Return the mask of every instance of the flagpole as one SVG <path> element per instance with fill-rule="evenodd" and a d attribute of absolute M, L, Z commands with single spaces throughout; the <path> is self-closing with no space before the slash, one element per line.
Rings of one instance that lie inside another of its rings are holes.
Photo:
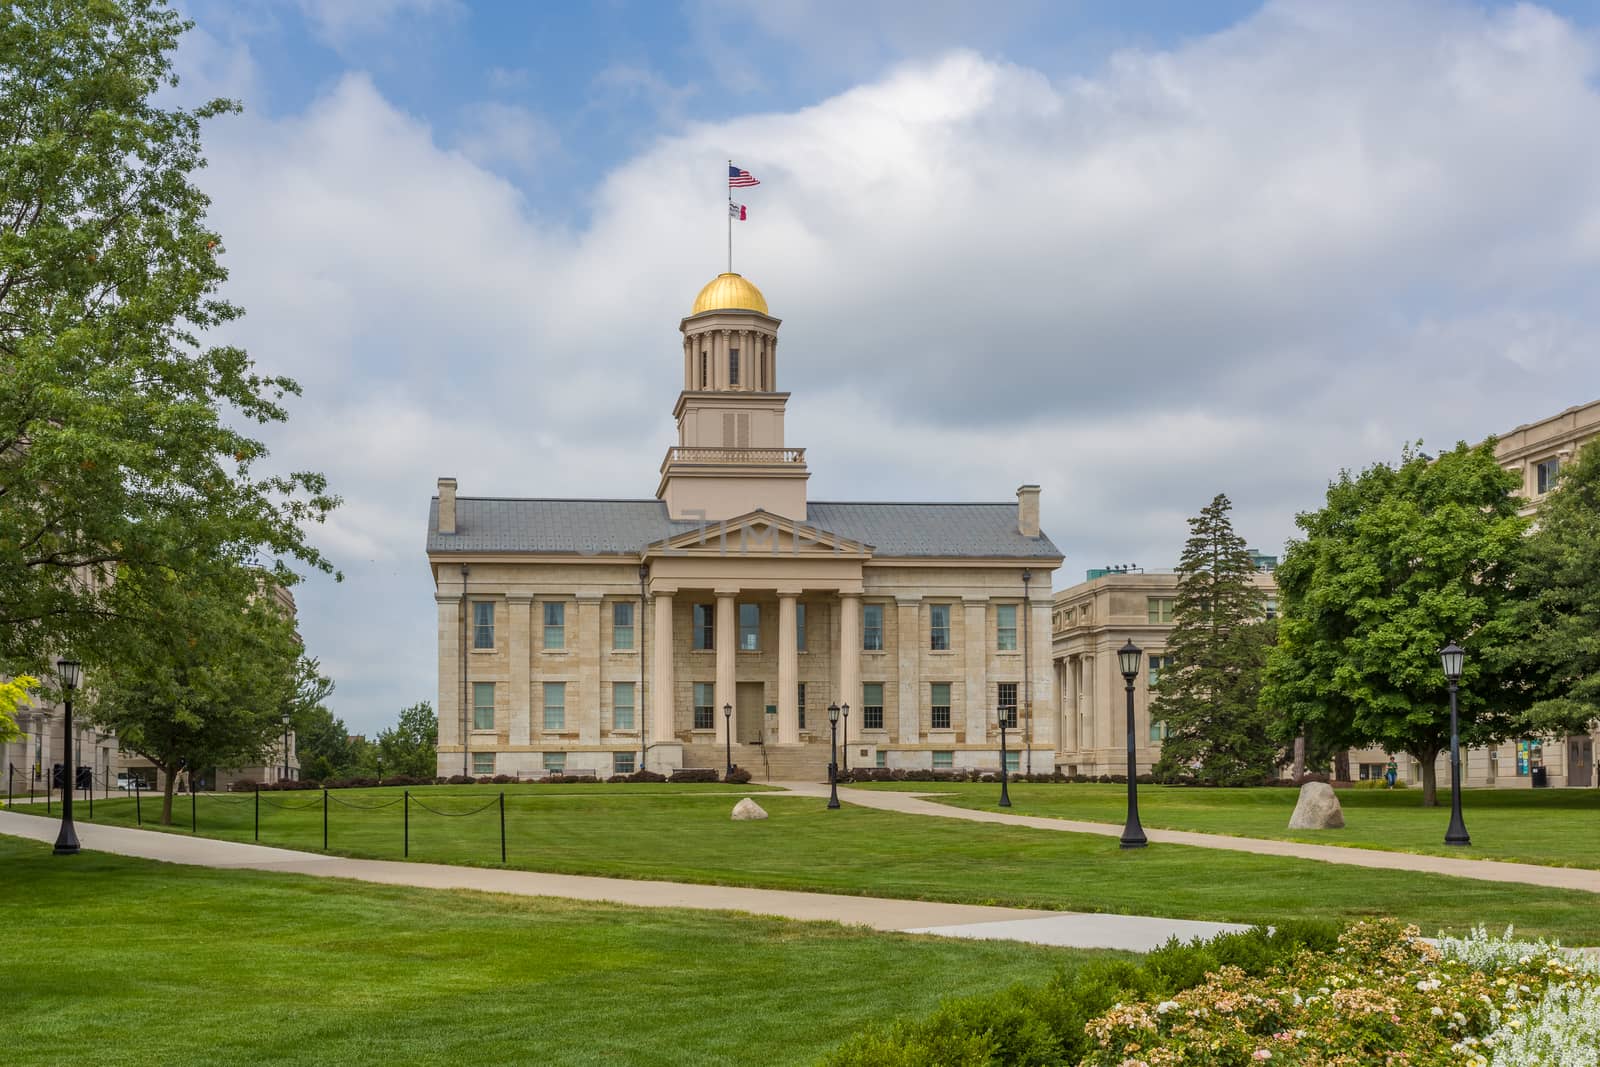
<path fill-rule="evenodd" d="M 728 230 L 727 246 L 728 256 L 728 273 L 732 274 L 732 243 L 731 239 L 732 229 L 732 216 L 731 179 L 727 188 L 728 202 L 728 218 L 727 222 Z M 732 163 L 731 158 L 728 162 L 727 174 L 731 175 L 732 169 Z"/>

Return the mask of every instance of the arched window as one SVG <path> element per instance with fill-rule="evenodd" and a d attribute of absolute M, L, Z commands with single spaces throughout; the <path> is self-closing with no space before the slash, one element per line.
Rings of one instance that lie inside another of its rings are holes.
<path fill-rule="evenodd" d="M 735 348 L 729 350 L 729 385 L 734 386 L 738 385 L 740 380 L 739 375 L 739 350 Z"/>

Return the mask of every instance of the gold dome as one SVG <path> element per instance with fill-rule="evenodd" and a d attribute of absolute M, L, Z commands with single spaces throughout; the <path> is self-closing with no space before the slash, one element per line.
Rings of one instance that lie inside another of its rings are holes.
<path fill-rule="evenodd" d="M 732 309 L 756 311 L 764 315 L 769 314 L 768 306 L 763 295 L 755 285 L 737 273 L 722 273 L 705 285 L 697 296 L 690 314 L 695 316 L 706 311 Z"/>

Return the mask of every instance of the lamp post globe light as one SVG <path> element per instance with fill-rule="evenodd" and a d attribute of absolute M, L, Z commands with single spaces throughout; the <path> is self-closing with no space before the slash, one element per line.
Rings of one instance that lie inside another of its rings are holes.
<path fill-rule="evenodd" d="M 848 774 L 848 748 L 850 741 L 848 730 L 848 720 L 850 712 L 850 707 L 848 703 L 843 703 L 840 708 L 843 719 L 844 743 L 841 748 L 842 758 L 842 770 Z"/>
<path fill-rule="evenodd" d="M 725 703 L 724 707 L 725 725 L 726 766 L 725 775 L 730 777 L 733 772 L 733 765 L 731 761 L 731 720 L 733 709 L 731 703 Z"/>
<path fill-rule="evenodd" d="M 58 836 L 53 851 L 55 855 L 74 855 L 79 853 L 80 846 L 73 821 L 72 799 L 75 771 L 72 718 L 72 696 L 81 679 L 81 664 L 76 660 L 62 659 L 57 661 L 58 676 L 64 691 L 64 720 L 63 743 L 65 750 L 63 758 L 64 768 L 62 795 L 62 820 Z"/>
<path fill-rule="evenodd" d="M 1140 823 L 1137 804 L 1137 770 L 1135 748 L 1134 713 L 1134 681 L 1141 667 L 1143 651 L 1130 640 L 1118 652 L 1120 670 L 1125 680 L 1126 690 L 1127 760 L 1127 818 L 1120 842 L 1123 849 L 1143 848 L 1148 844 Z"/>
<path fill-rule="evenodd" d="M 1446 845 L 1459 846 L 1469 846 L 1471 842 L 1462 817 L 1461 800 L 1457 695 L 1464 662 L 1464 650 L 1452 641 L 1439 652 L 1443 671 L 1448 687 L 1450 706 L 1450 753 L 1452 814 L 1445 838 Z"/>
<path fill-rule="evenodd" d="M 838 704 L 828 704 L 827 709 L 827 732 L 829 736 L 827 743 L 827 807 L 836 809 L 838 805 Z"/>
<path fill-rule="evenodd" d="M 1007 808 L 1012 806 L 1008 793 L 1006 728 L 1008 724 L 1007 708 L 1002 706 L 998 709 L 997 718 L 1001 736 L 1000 763 L 1000 775 L 1001 791 L 998 806 Z"/>
<path fill-rule="evenodd" d="M 287 709 L 282 712 L 281 718 L 283 729 L 283 763 L 281 780 L 288 781 L 289 773 L 289 730 L 291 722 L 291 713 Z"/>

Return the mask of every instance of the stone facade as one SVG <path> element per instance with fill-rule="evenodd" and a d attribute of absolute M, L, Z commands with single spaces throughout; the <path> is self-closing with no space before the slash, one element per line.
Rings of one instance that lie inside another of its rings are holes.
<path fill-rule="evenodd" d="M 443 479 L 430 509 L 428 552 L 436 583 L 441 774 L 540 776 L 558 769 L 606 776 L 639 767 L 718 766 L 729 757 L 757 772 L 822 774 L 830 754 L 829 706 L 839 705 L 838 737 L 850 762 L 895 767 L 999 767 L 998 701 L 1016 690 L 1018 767 L 1049 771 L 1055 765 L 1055 716 L 1030 713 L 1055 706 L 1049 657 L 1050 577 L 1062 557 L 1038 527 L 1038 486 L 1023 486 L 1014 504 L 872 504 L 807 502 L 804 451 L 784 444 L 783 417 L 789 394 L 777 392 L 777 326 L 755 286 L 726 274 L 709 285 L 683 324 L 685 383 L 674 410 L 680 437 L 664 459 L 656 499 L 567 501 L 462 497 L 454 479 Z"/>

